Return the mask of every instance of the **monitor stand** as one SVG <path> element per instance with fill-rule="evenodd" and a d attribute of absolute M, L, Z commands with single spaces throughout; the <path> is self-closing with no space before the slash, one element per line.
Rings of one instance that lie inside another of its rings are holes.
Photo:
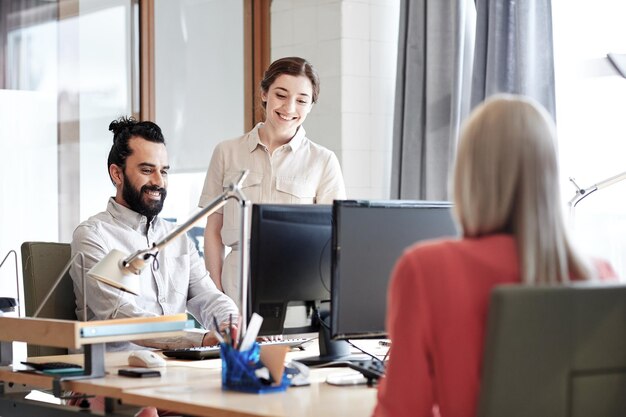
<path fill-rule="evenodd" d="M 308 366 L 326 365 L 331 366 L 335 365 L 340 366 L 345 366 L 345 362 L 363 361 L 371 360 L 370 356 L 363 354 L 351 354 L 350 344 L 344 340 L 332 340 L 330 334 L 330 327 L 328 323 L 330 316 L 327 312 L 320 312 L 319 338 L 318 339 L 320 356 L 316 356 L 299 359 L 296 360 Z"/>

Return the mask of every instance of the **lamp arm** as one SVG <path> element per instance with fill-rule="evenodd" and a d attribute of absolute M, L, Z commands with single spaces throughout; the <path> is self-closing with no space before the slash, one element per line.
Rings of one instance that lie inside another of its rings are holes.
<path fill-rule="evenodd" d="M 15 273 L 16 283 L 17 295 L 18 303 L 17 301 L 18 313 L 18 317 L 22 316 L 21 315 L 20 296 L 19 285 L 18 264 L 17 254 L 15 250 L 9 250 L 9 251 L 4 258 L 0 264 L 0 268 L 2 267 L 10 255 L 12 254 L 14 255 L 15 267 Z"/>
<path fill-rule="evenodd" d="M 249 172 L 248 170 L 244 170 L 236 181 L 228 186 L 227 190 L 217 197 L 188 220 L 163 238 L 161 241 L 154 243 L 151 248 L 139 250 L 125 258 L 122 262 L 122 267 L 134 274 L 139 275 L 144 268 L 148 259 L 157 256 L 160 250 L 191 228 L 197 221 L 214 213 L 226 204 L 228 199 L 233 198 L 243 205 L 246 200 L 245 197 L 241 191 L 241 187 Z"/>
<path fill-rule="evenodd" d="M 600 189 L 605 188 L 613 184 L 623 180 L 626 179 L 626 172 L 621 173 L 598 183 L 594 185 L 597 189 Z"/>
<path fill-rule="evenodd" d="M 58 276 L 56 280 L 50 289 L 37 309 L 34 313 L 32 317 L 37 317 L 45 305 L 48 300 L 52 295 L 65 275 L 69 270 L 73 263 L 78 256 L 80 259 L 81 279 L 83 295 L 83 321 L 87 321 L 86 298 L 86 284 L 84 268 L 84 254 L 81 252 L 77 252 L 68 262 L 64 267 Z"/>

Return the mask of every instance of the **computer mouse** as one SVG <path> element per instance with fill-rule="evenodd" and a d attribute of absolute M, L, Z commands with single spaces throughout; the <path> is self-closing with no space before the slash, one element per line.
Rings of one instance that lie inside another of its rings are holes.
<path fill-rule="evenodd" d="M 128 357 L 128 364 L 131 366 L 145 367 L 146 368 L 162 367 L 166 366 L 166 360 L 154 351 L 148 350 L 135 350 L 130 353 Z"/>
<path fill-rule="evenodd" d="M 285 372 L 290 380 L 290 386 L 305 386 L 310 385 L 309 375 L 310 371 L 307 366 L 299 362 L 295 361 L 291 361 L 285 365 Z"/>

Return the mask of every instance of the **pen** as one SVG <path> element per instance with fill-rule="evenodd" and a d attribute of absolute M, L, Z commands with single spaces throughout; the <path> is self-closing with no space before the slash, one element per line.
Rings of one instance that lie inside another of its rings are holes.
<path fill-rule="evenodd" d="M 229 328 L 226 328 L 222 331 L 224 331 L 224 335 L 225 341 L 226 344 L 231 345 L 232 341 L 232 336 Z"/>
<path fill-rule="evenodd" d="M 229 316 L 229 324 L 228 333 L 230 337 L 230 343 L 233 348 L 234 348 L 234 340 L 232 336 L 232 328 L 233 324 L 232 319 L 232 312 Z"/>
<path fill-rule="evenodd" d="M 225 341 L 221 334 L 217 320 L 215 316 L 213 316 L 213 321 L 215 329 L 216 339 L 217 337 L 218 342 L 223 343 L 225 343 Z"/>

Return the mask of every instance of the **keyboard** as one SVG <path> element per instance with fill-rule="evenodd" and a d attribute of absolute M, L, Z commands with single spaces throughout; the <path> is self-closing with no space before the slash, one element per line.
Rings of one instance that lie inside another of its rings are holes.
<path fill-rule="evenodd" d="M 82 367 L 79 365 L 63 362 L 46 362 L 38 363 L 22 361 L 21 364 L 27 365 L 36 370 L 41 371 L 48 371 L 68 369 L 75 370 L 82 370 Z"/>
<path fill-rule="evenodd" d="M 220 345 L 215 345 L 213 346 L 207 346 L 173 349 L 163 350 L 162 353 L 166 356 L 171 358 L 193 360 L 214 359 L 220 357 Z M 294 348 L 304 348 L 301 346 L 312 339 L 305 338 L 293 338 L 291 339 L 286 339 L 275 341 L 268 341 L 258 342 L 260 346 L 267 345 L 285 345 Z"/>

